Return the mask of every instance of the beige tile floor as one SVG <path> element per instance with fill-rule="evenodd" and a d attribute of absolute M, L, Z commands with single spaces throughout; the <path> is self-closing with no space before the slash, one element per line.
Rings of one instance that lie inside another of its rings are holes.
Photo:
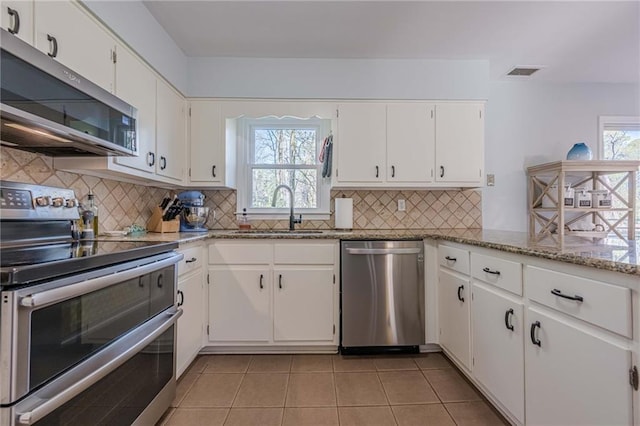
<path fill-rule="evenodd" d="M 476 389 L 464 379 L 460 372 L 441 354 L 422 354 L 413 356 L 379 356 L 373 357 L 330 355 L 207 355 L 199 356 L 179 381 L 175 400 L 158 424 L 164 426 L 211 426 L 218 425 L 265 426 L 398 425 L 402 426 L 435 425 L 501 425 L 508 424 L 480 395 Z"/>

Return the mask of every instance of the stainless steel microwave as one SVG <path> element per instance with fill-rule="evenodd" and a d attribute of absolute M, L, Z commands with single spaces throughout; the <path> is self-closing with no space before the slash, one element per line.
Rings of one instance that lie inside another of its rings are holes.
<path fill-rule="evenodd" d="M 138 156 L 136 109 L 122 100 L 61 64 L 49 56 L 4 30 L 0 30 L 0 45 L 1 49 L 0 68 L 1 91 L 0 98 L 0 141 L 3 145 L 34 152 L 38 152 L 53 156 Z"/>

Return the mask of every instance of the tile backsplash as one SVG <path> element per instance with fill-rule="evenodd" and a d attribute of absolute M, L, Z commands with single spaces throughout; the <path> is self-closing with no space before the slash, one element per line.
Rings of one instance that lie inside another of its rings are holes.
<path fill-rule="evenodd" d="M 410 229 L 433 228 L 482 228 L 481 191 L 475 190 L 331 190 L 331 212 L 334 198 L 343 197 L 354 198 L 354 229 Z M 158 187 L 144 186 L 107 179 L 55 170 L 50 157 L 0 146 L 0 178 L 6 180 L 72 188 L 80 200 L 92 189 L 96 196 L 98 204 L 101 230 L 113 230 L 134 224 L 145 225 L 153 207 L 172 191 Z M 236 213 L 236 192 L 232 190 L 205 190 L 206 204 L 215 210 L 216 215 L 210 215 L 207 225 L 210 229 L 233 229 L 237 227 Z M 259 220 L 253 217 L 252 226 L 258 229 L 287 229 L 287 220 Z M 303 220 L 302 229 L 332 229 L 334 225 L 333 213 L 329 220 Z M 397 211 L 398 199 L 405 199 L 406 211 Z"/>

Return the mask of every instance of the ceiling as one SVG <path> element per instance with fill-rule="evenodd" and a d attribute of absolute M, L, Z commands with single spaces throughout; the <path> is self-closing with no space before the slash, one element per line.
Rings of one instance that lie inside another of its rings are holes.
<path fill-rule="evenodd" d="M 588 1 L 411 1 L 165 1 L 144 1 L 147 8 L 187 56 L 286 58 L 317 58 L 489 60 L 492 79 L 521 78 L 504 76 L 514 66 L 543 66 L 542 70 L 529 78 L 544 81 L 630 83 L 640 81 L 640 2 Z"/>

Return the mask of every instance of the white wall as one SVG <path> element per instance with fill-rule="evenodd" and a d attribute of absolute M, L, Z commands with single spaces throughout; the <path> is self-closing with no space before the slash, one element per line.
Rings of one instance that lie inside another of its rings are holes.
<path fill-rule="evenodd" d="M 189 84 L 187 94 L 192 97 L 300 98 L 337 99 L 343 98 L 354 99 L 487 99 L 489 92 L 489 62 L 481 60 L 387 60 L 357 59 L 283 59 L 261 58 L 212 58 L 198 57 L 188 59 Z"/>
<path fill-rule="evenodd" d="M 497 186 L 483 188 L 483 228 L 527 231 L 526 186 L 525 168 L 531 165 L 565 159 L 568 151 L 576 142 L 585 141 L 596 155 L 598 132 L 598 115 L 640 115 L 640 85 L 624 84 L 560 84 L 525 82 L 493 81 L 490 85 L 490 91 L 486 114 L 486 138 L 485 157 L 486 173 L 495 173 Z"/>
<path fill-rule="evenodd" d="M 83 0 L 84 5 L 117 34 L 163 76 L 184 94 L 187 89 L 187 58 L 181 50 L 140 1 L 125 1 L 113 0 L 109 1 L 97 0 Z"/>

